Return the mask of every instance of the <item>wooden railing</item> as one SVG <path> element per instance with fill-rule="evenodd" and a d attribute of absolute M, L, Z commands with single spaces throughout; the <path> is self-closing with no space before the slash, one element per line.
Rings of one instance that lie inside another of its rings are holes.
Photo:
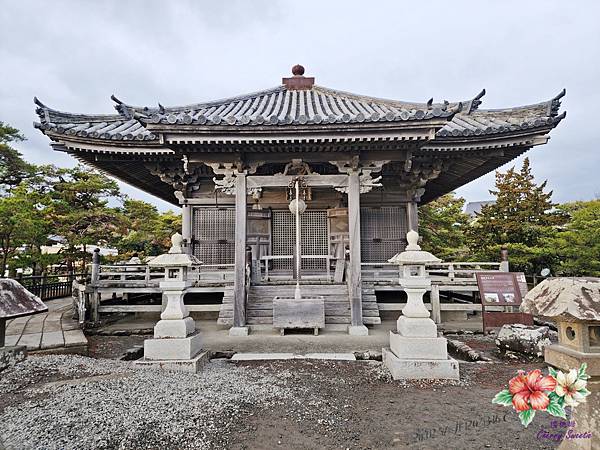
<path fill-rule="evenodd" d="M 101 286 L 129 285 L 150 286 L 157 286 L 160 281 L 164 279 L 164 269 L 160 268 L 154 268 L 147 265 L 99 265 L 96 279 L 92 279 L 92 285 Z"/>
<path fill-rule="evenodd" d="M 42 300 L 49 300 L 68 296 L 72 295 L 72 285 L 74 279 L 85 278 L 85 274 L 77 274 L 72 273 L 68 274 L 57 274 L 37 276 L 25 276 L 17 277 L 16 280 L 24 286 L 28 291 L 37 296 Z"/>
<path fill-rule="evenodd" d="M 280 260 L 294 260 L 294 255 L 267 255 L 260 258 L 260 271 L 261 269 L 260 279 L 266 281 L 270 281 L 271 276 L 270 273 L 270 265 L 273 261 Z M 336 258 L 329 255 L 301 255 L 301 260 L 325 259 L 325 267 L 326 281 L 332 281 L 331 272 L 331 260 L 335 260 Z M 293 273 L 285 278 L 293 279 Z M 264 269 L 264 275 L 262 274 Z"/>
<path fill-rule="evenodd" d="M 453 262 L 451 263 L 440 263 L 426 264 L 426 270 L 433 282 L 463 283 L 476 284 L 476 273 L 483 271 L 499 271 L 501 268 L 501 263 L 495 262 Z M 398 283 L 403 275 L 402 265 L 386 262 L 384 263 L 362 263 L 362 279 L 365 281 L 376 281 Z"/>
<path fill-rule="evenodd" d="M 159 267 L 153 267 L 146 265 L 98 265 L 97 275 L 92 281 L 92 285 L 102 287 L 128 286 L 158 287 L 159 283 L 164 280 L 164 269 Z M 190 280 L 197 282 L 233 282 L 234 272 L 234 264 L 201 264 L 192 267 L 189 273 Z"/>
<path fill-rule="evenodd" d="M 234 267 L 235 269 L 235 264 L 201 264 L 193 267 L 193 273 L 198 275 L 191 275 L 196 277 L 195 280 L 200 282 L 223 281 L 233 283 L 235 274 Z"/>

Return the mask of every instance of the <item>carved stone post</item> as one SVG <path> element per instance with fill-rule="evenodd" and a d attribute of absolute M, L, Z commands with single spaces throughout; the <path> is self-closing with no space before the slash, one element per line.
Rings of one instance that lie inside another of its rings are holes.
<path fill-rule="evenodd" d="M 96 248 L 93 253 L 92 259 L 91 278 L 91 284 L 90 318 L 91 322 L 95 324 L 99 322 L 99 317 L 100 295 L 98 292 L 97 284 L 99 280 L 100 262 L 100 249 Z"/>

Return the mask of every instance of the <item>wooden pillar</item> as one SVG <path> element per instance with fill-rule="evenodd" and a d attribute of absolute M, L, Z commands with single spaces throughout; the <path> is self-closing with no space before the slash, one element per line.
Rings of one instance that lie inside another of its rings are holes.
<path fill-rule="evenodd" d="M 192 207 L 187 204 L 181 205 L 182 211 L 182 236 L 185 241 L 185 245 L 186 253 L 190 254 L 192 250 L 192 244 L 191 246 L 192 236 Z"/>
<path fill-rule="evenodd" d="M 247 204 L 246 175 L 242 173 L 237 173 L 235 179 L 236 194 L 235 201 L 235 267 L 234 290 L 234 304 L 233 319 L 234 327 L 244 327 L 246 322 L 245 299 L 246 295 L 245 284 L 246 249 L 247 219 Z"/>
<path fill-rule="evenodd" d="M 411 230 L 418 232 L 418 223 L 419 225 L 418 216 L 418 209 L 416 201 L 411 201 L 407 203 L 407 219 L 409 232 Z"/>
<path fill-rule="evenodd" d="M 348 212 L 349 228 L 350 266 L 348 271 L 349 277 L 349 294 L 351 310 L 351 327 L 364 327 L 362 313 L 362 295 L 361 272 L 361 251 L 360 210 L 360 194 L 359 173 L 356 171 L 351 171 L 348 177 Z"/>

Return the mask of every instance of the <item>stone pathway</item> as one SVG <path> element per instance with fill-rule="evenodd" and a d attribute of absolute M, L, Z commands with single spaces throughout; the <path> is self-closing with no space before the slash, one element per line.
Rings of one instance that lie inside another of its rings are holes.
<path fill-rule="evenodd" d="M 73 320 L 71 311 L 72 301 L 71 297 L 45 301 L 49 312 L 8 320 L 6 331 L 6 346 L 20 345 L 27 346 L 28 351 L 47 350 L 56 350 L 63 349 L 62 352 L 87 353 L 88 341 L 76 320 Z"/>

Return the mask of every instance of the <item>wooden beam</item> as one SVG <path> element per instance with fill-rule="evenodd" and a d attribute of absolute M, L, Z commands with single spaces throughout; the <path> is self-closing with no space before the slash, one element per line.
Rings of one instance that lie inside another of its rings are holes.
<path fill-rule="evenodd" d="M 348 184 L 348 175 L 338 174 L 340 175 L 303 175 L 302 177 L 306 182 L 309 187 L 346 187 Z M 287 187 L 295 176 L 287 175 L 275 175 L 271 176 L 247 176 L 247 188 L 270 187 Z"/>
<path fill-rule="evenodd" d="M 349 293 L 351 309 L 351 326 L 363 326 L 362 309 L 361 258 L 361 251 L 360 210 L 360 190 L 359 175 L 358 171 L 351 171 L 348 176 L 348 207 L 350 259 L 349 264 Z"/>
<path fill-rule="evenodd" d="M 128 305 L 125 304 L 121 305 L 104 305 L 99 307 L 99 313 L 116 313 L 139 312 L 162 312 L 162 305 L 158 304 L 154 305 Z M 195 304 L 193 305 L 186 305 L 186 309 L 190 312 L 219 312 L 221 308 L 221 304 Z"/>
<path fill-rule="evenodd" d="M 245 284 L 246 244 L 247 214 L 247 179 L 246 175 L 242 173 L 236 174 L 235 183 L 236 194 L 235 201 L 235 245 L 234 306 L 233 317 L 234 327 L 241 327 L 245 326 L 245 299 L 246 295 Z"/>
<path fill-rule="evenodd" d="M 441 303 L 441 311 L 467 311 L 465 312 L 474 311 L 481 311 L 482 309 L 481 304 L 455 304 Z M 378 303 L 378 307 L 379 311 L 401 311 L 406 305 L 406 303 Z M 489 307 L 486 307 L 486 311 L 504 311 L 504 308 L 500 306 L 493 306 Z M 432 310 L 432 305 L 429 303 L 423 303 L 428 310 Z"/>

